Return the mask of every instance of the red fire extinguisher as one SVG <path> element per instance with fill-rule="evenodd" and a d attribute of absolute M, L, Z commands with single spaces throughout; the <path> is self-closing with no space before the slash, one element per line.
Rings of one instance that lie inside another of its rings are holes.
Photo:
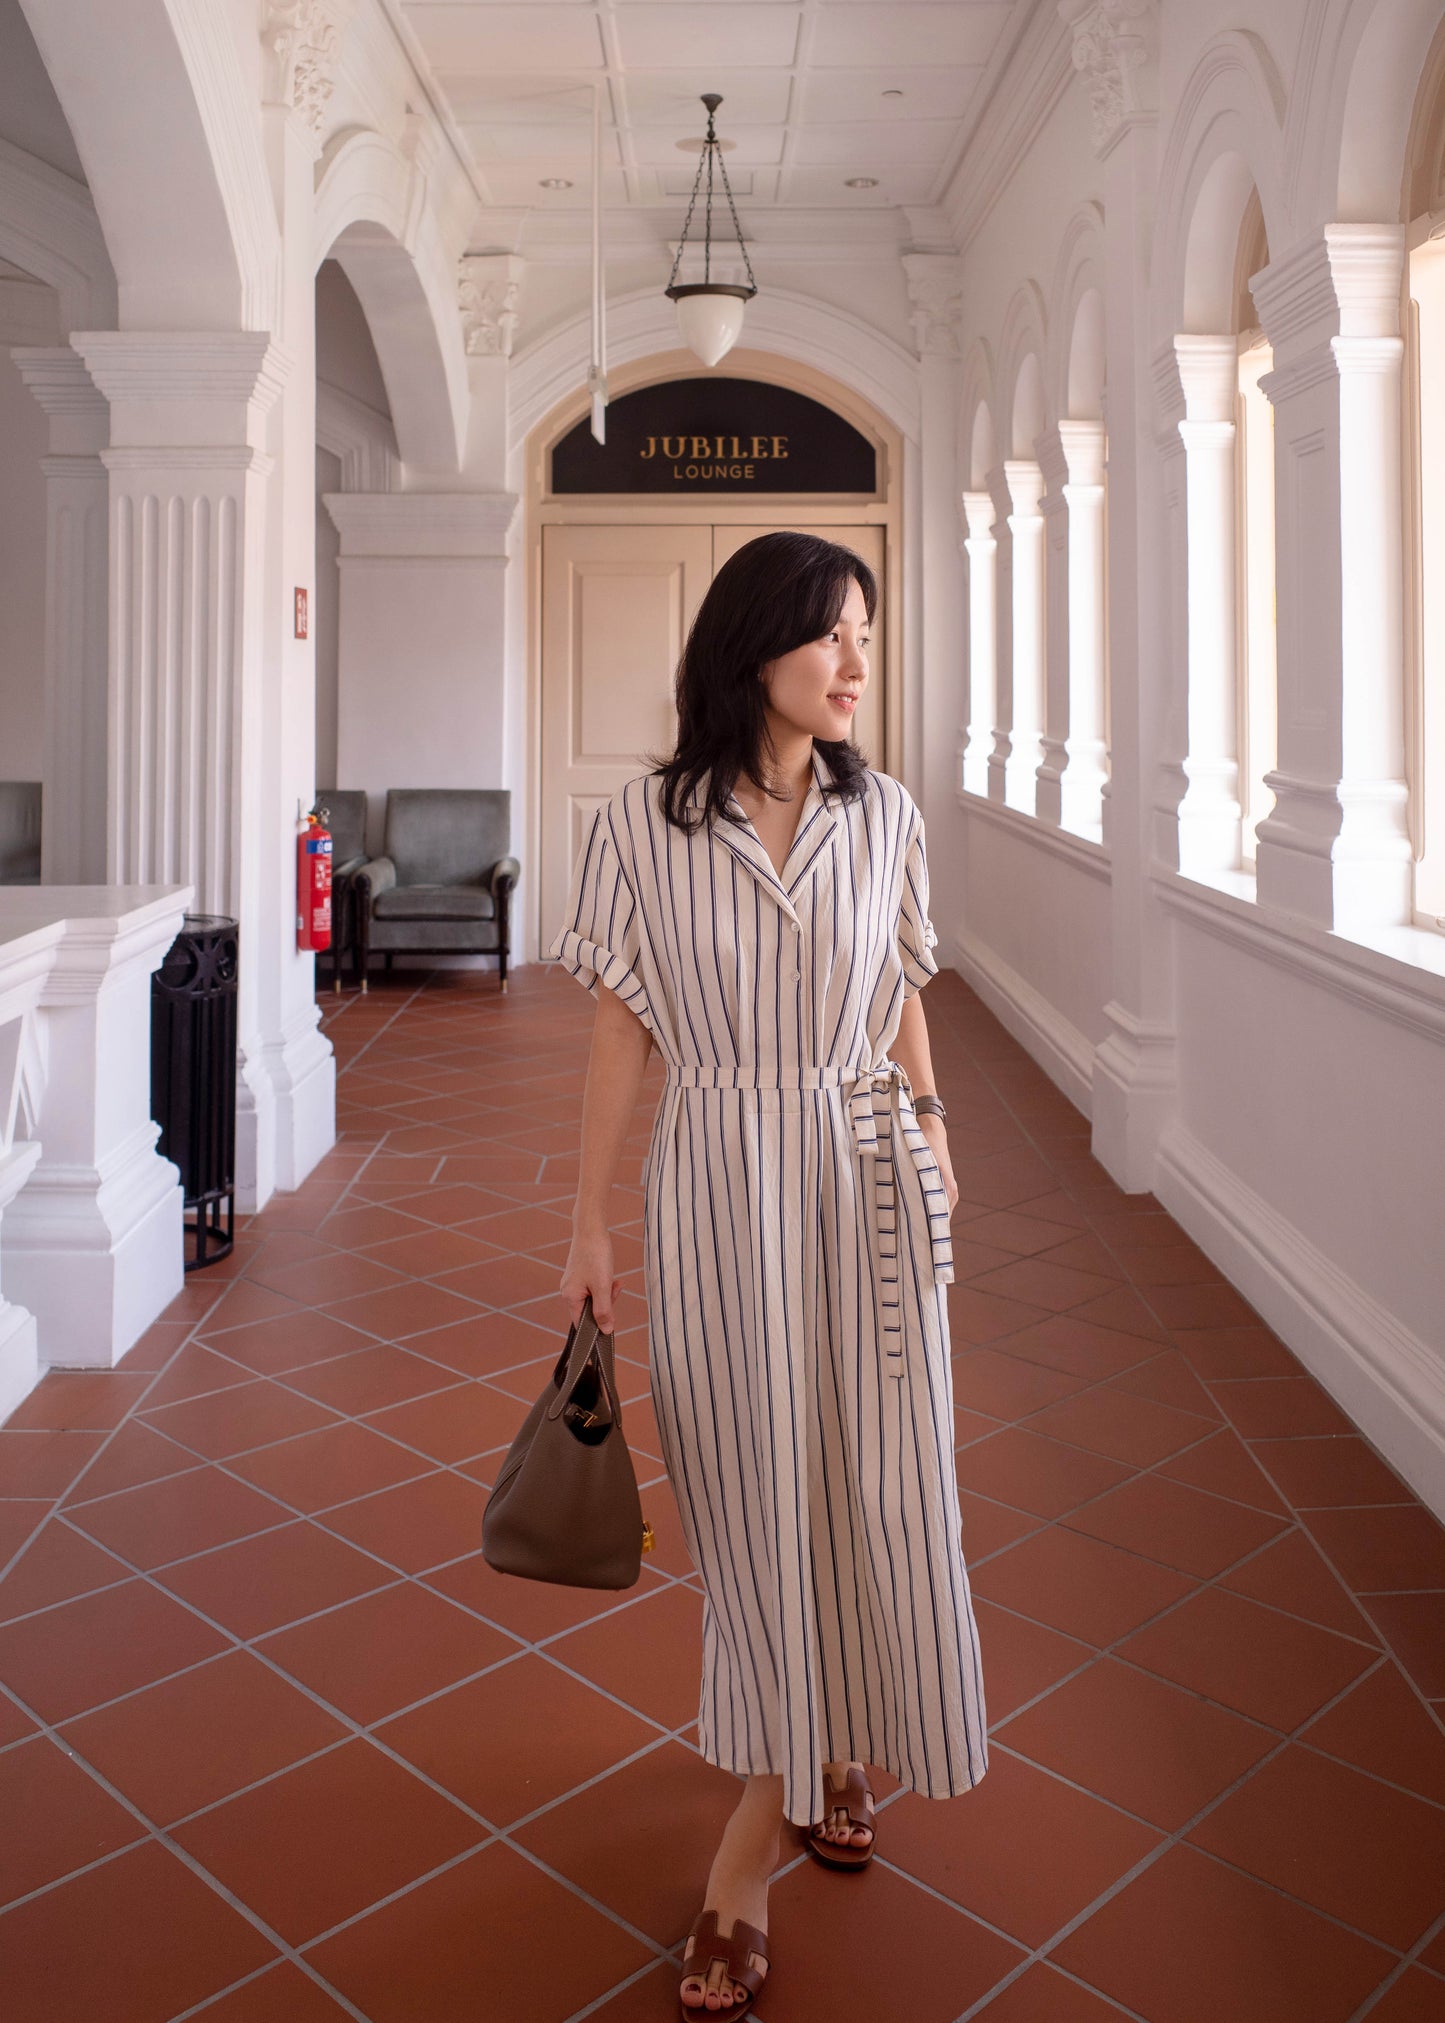
<path fill-rule="evenodd" d="M 332 934 L 332 836 L 314 809 L 298 823 L 297 846 L 297 944 L 299 950 L 321 952 L 330 949 Z"/>

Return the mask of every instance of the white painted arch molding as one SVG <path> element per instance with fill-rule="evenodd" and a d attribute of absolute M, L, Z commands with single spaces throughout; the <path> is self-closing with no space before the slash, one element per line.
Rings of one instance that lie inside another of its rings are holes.
<path fill-rule="evenodd" d="M 998 346 L 997 402 L 994 417 L 1000 451 L 1006 457 L 1033 458 L 1035 439 L 1055 418 L 1044 377 L 1048 354 L 1047 310 L 1041 288 L 1031 279 L 1018 286 L 1005 311 Z"/>
<path fill-rule="evenodd" d="M 0 256 L 57 290 L 63 335 L 76 328 L 108 327 L 116 319 L 116 282 L 90 193 L 81 184 L 0 138 Z"/>
<path fill-rule="evenodd" d="M 323 156 L 314 215 L 314 263 L 317 269 L 328 256 L 338 261 L 361 303 L 378 357 L 402 462 L 414 470 L 452 473 L 462 466 L 469 410 L 468 373 L 457 298 L 455 264 L 447 256 L 430 215 L 417 169 L 387 138 L 369 129 L 338 136 Z"/>
<path fill-rule="evenodd" d="M 1301 34 L 1288 115 L 1288 157 L 1297 235 L 1331 222 L 1376 223 L 1398 220 L 1415 97 L 1442 17 L 1439 0 L 1310 0 Z"/>
<path fill-rule="evenodd" d="M 1079 206 L 1065 226 L 1048 295 L 1048 356 L 1046 378 L 1050 407 L 1056 417 L 1095 418 L 1102 412 L 1100 397 L 1104 379 L 1102 305 L 1105 289 L 1104 212 L 1100 205 L 1092 201 Z"/>
<path fill-rule="evenodd" d="M 1181 92 L 1161 167 L 1155 244 L 1159 250 L 1153 309 L 1155 340 L 1162 346 L 1180 331 L 1209 334 L 1232 325 L 1234 268 L 1239 232 L 1251 182 L 1259 195 L 1272 260 L 1297 237 L 1287 206 L 1284 167 L 1285 86 L 1268 45 L 1254 32 L 1230 30 L 1205 47 Z"/>
<path fill-rule="evenodd" d="M 750 351 L 770 352 L 825 373 L 860 396 L 910 441 L 919 440 L 919 375 L 916 357 L 867 324 L 824 302 L 770 287 L 748 304 L 742 341 Z M 543 420 L 586 383 L 590 318 L 578 315 L 513 357 L 510 374 L 509 441 L 518 445 Z M 608 302 L 608 363 L 615 367 L 678 349 L 675 309 L 658 287 Z M 726 359 L 717 370 L 726 374 Z"/>
<path fill-rule="evenodd" d="M 80 153 L 117 281 L 120 319 L 135 329 L 267 329 L 276 321 L 280 268 L 279 234 L 260 146 L 259 121 L 229 31 L 218 29 L 215 0 L 21 0 L 25 16 Z"/>

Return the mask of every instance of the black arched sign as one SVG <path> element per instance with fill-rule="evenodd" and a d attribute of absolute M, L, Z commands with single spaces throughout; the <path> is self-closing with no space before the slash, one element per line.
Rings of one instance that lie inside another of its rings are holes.
<path fill-rule="evenodd" d="M 870 441 L 837 413 L 801 393 L 762 381 L 710 376 L 654 384 L 611 400 L 606 413 L 606 446 L 596 444 L 585 416 L 553 447 L 551 477 L 553 494 L 729 494 L 809 493 L 877 495 L 877 452 Z"/>

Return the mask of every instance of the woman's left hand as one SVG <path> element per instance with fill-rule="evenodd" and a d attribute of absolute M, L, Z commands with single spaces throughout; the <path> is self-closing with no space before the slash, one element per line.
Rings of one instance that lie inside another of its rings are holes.
<path fill-rule="evenodd" d="M 928 1113 L 916 1119 L 937 1162 L 945 1188 L 950 1219 L 959 1198 L 959 1190 L 954 1177 L 948 1148 L 946 1127 L 943 1120 L 934 1113 Z"/>

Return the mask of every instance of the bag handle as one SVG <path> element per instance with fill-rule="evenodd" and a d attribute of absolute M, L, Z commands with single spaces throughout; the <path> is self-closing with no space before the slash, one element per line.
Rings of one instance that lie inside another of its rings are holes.
<path fill-rule="evenodd" d="M 603 1392 L 608 1404 L 610 1422 L 621 1426 L 621 1400 L 616 1391 L 612 1365 L 613 1335 L 603 1333 L 595 1320 L 590 1292 L 586 1297 L 581 1318 L 574 1323 L 562 1353 L 566 1366 L 557 1394 L 544 1416 L 552 1421 L 560 1416 L 582 1376 L 589 1358 L 595 1353 Z"/>

